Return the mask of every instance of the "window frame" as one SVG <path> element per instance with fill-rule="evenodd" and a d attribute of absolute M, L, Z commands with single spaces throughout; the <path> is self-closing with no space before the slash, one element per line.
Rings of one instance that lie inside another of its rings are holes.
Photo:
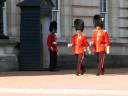
<path fill-rule="evenodd" d="M 104 14 L 105 16 L 104 20 L 105 20 L 105 30 L 108 32 L 108 0 L 106 0 L 106 12 L 104 12 L 103 8 L 104 8 L 104 0 L 101 0 L 102 1 L 102 6 L 100 5 L 100 8 L 102 7 L 102 9 L 100 9 L 100 14 Z M 103 7 L 102 6 L 103 6 Z M 101 10 L 102 10 L 102 11 Z"/>
<path fill-rule="evenodd" d="M 57 34 L 56 32 L 57 37 L 60 37 L 60 0 L 58 0 L 58 9 L 56 10 L 52 10 L 52 21 L 53 19 L 53 12 L 57 12 Z"/>
<path fill-rule="evenodd" d="M 7 36 L 7 5 L 5 4 L 7 4 L 5 0 L 3 8 L 3 34 Z"/>

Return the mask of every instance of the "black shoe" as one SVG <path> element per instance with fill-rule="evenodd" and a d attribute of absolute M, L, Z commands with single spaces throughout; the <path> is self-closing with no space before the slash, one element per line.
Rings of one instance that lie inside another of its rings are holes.
<path fill-rule="evenodd" d="M 59 69 L 54 69 L 54 71 L 59 71 Z"/>
<path fill-rule="evenodd" d="M 54 72 L 54 70 L 49 70 L 50 72 Z"/>
<path fill-rule="evenodd" d="M 87 71 L 86 70 L 82 70 L 81 75 L 85 75 L 83 74 Z"/>
<path fill-rule="evenodd" d="M 79 73 L 76 73 L 76 76 L 79 76 Z"/>
<path fill-rule="evenodd" d="M 100 76 L 99 72 L 98 74 L 97 72 L 96 76 Z"/>
<path fill-rule="evenodd" d="M 52 68 L 50 68 L 49 71 L 52 72 L 55 70 Z"/>
<path fill-rule="evenodd" d="M 103 67 L 101 70 L 101 75 L 104 75 L 105 69 Z"/>

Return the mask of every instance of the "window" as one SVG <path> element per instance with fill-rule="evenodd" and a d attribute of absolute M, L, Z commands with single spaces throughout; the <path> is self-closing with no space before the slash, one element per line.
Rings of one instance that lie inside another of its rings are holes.
<path fill-rule="evenodd" d="M 1 27 L 0 32 L 1 37 L 2 35 L 2 39 L 4 35 L 7 35 L 7 16 L 5 15 L 7 15 L 6 11 L 7 13 L 6 6 L 6 2 L 3 2 L 6 0 L 2 0 L 0 3 L 0 29 Z"/>
<path fill-rule="evenodd" d="M 101 15 L 104 19 L 104 29 L 108 31 L 108 0 L 100 0 L 100 13 Z"/>
<path fill-rule="evenodd" d="M 4 2 L 3 13 L 3 25 L 4 35 L 7 35 L 7 11 L 6 6 L 6 2 Z"/>
<path fill-rule="evenodd" d="M 52 19 L 53 21 L 57 21 L 57 25 L 58 23 L 57 28 L 58 26 L 57 31 L 57 37 L 60 37 L 60 0 L 52 0 L 53 4 L 54 2 L 55 7 L 53 7 L 52 12 Z"/>

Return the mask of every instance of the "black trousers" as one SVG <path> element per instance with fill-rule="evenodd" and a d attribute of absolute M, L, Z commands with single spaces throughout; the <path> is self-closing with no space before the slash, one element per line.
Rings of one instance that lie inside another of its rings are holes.
<path fill-rule="evenodd" d="M 84 66 L 82 64 L 83 57 L 83 53 L 81 54 L 75 54 L 75 63 L 77 66 L 76 73 L 80 73 L 80 70 L 83 70 L 81 71 L 85 70 Z"/>
<path fill-rule="evenodd" d="M 52 51 L 48 51 L 50 52 L 50 61 L 49 70 L 52 71 L 57 70 L 57 52 Z"/>
<path fill-rule="evenodd" d="M 104 69 L 103 62 L 104 64 L 105 51 L 102 52 L 96 53 L 95 54 L 95 55 L 97 63 L 97 74 L 101 74 L 101 70 Z"/>

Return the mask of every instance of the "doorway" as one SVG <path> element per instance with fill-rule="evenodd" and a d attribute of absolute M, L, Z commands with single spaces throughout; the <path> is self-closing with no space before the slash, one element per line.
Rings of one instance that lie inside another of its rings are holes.
<path fill-rule="evenodd" d="M 45 69 L 49 68 L 49 62 L 50 58 L 48 49 L 47 44 L 47 38 L 50 33 L 49 31 L 50 19 L 48 15 L 44 15 L 42 19 L 41 20 L 41 26 L 42 40 L 42 59 L 43 65 L 43 69 Z"/>

